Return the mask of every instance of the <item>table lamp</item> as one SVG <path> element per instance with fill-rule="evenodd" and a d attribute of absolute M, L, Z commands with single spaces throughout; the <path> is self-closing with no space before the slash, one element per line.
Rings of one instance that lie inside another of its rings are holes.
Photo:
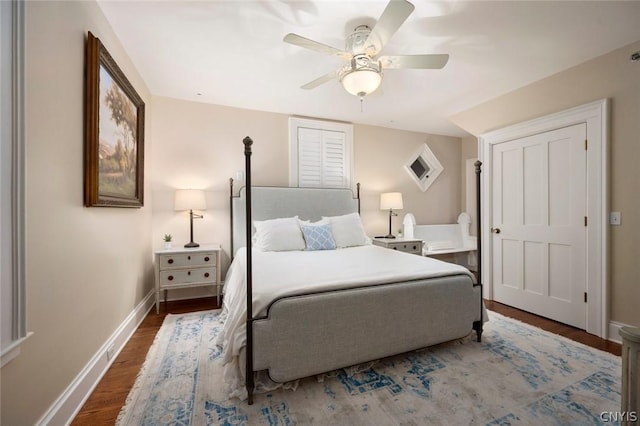
<path fill-rule="evenodd" d="M 199 247 L 198 243 L 194 242 L 193 237 L 193 218 L 203 218 L 203 215 L 197 214 L 192 211 L 197 210 L 206 210 L 206 203 L 205 192 L 202 190 L 188 189 L 178 189 L 175 193 L 175 211 L 184 211 L 188 209 L 190 218 L 190 242 L 184 245 L 184 247 L 189 248 Z"/>
<path fill-rule="evenodd" d="M 392 239 L 396 237 L 392 233 L 392 216 L 398 216 L 393 210 L 399 210 L 403 209 L 403 205 L 402 194 L 399 192 L 392 192 L 390 193 L 382 193 L 380 197 L 380 210 L 389 210 L 389 233 L 383 238 L 388 238 Z"/>

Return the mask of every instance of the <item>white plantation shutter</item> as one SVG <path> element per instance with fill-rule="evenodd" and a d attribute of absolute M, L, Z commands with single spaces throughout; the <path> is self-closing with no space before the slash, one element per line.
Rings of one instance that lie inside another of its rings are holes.
<path fill-rule="evenodd" d="M 308 187 L 333 187 L 342 188 L 351 186 L 351 126 L 340 123 L 335 123 L 298 119 L 290 119 L 297 125 L 292 125 L 290 130 L 290 182 L 291 186 Z"/>
<path fill-rule="evenodd" d="M 322 136 L 321 132 L 315 129 L 310 129 L 300 128 L 298 140 L 298 185 L 302 187 L 318 186 L 322 186 Z"/>
<path fill-rule="evenodd" d="M 323 131 L 323 147 L 322 158 L 323 162 L 322 167 L 323 175 L 322 186 L 327 187 L 345 187 L 347 183 L 346 169 L 345 164 L 346 160 L 345 151 L 345 133 L 329 131 Z"/>

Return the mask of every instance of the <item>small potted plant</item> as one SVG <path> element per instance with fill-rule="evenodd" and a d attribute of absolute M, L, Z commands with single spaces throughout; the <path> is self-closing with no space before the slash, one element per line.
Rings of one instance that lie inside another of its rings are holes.
<path fill-rule="evenodd" d="M 165 234 L 163 239 L 164 241 L 164 248 L 166 249 L 170 249 L 172 246 L 172 235 L 170 234 Z"/>

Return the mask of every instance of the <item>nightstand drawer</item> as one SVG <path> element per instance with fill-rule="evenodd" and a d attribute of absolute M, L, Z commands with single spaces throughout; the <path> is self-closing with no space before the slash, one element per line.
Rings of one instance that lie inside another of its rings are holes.
<path fill-rule="evenodd" d="M 408 253 L 422 256 L 422 252 L 423 244 L 422 240 L 414 239 L 409 240 L 405 240 L 400 238 L 396 239 L 382 238 L 373 238 L 373 244 L 384 248 L 391 249 Z"/>
<path fill-rule="evenodd" d="M 392 243 L 388 245 L 388 248 L 414 254 L 422 255 L 422 247 L 421 243 Z"/>
<path fill-rule="evenodd" d="M 189 253 L 167 254 L 163 254 L 159 256 L 160 260 L 160 269 L 162 270 L 170 268 L 191 267 L 208 266 L 206 265 L 216 266 L 216 254 L 213 252 L 203 252 L 201 253 Z"/>
<path fill-rule="evenodd" d="M 196 283 L 214 283 L 216 280 L 216 270 L 215 266 L 210 268 L 187 269 L 175 270 L 168 270 L 160 272 L 160 285 L 163 287 L 177 286 Z"/>

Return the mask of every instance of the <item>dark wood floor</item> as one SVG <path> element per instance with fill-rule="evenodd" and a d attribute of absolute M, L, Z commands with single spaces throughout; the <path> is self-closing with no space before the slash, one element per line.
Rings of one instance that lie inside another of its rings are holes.
<path fill-rule="evenodd" d="M 551 320 L 511 307 L 492 301 L 485 301 L 486 308 L 504 315 L 532 325 L 581 343 L 613 354 L 619 356 L 621 355 L 621 345 L 616 343 L 605 340 L 579 329 Z"/>
<path fill-rule="evenodd" d="M 149 313 L 133 336 L 123 349 L 71 424 L 75 426 L 84 426 L 113 425 L 145 359 L 147 353 L 167 313 L 184 313 L 215 308 L 215 298 L 206 298 L 193 300 L 169 302 L 167 307 L 161 306 L 161 313 L 157 316 L 154 309 Z M 491 301 L 486 301 L 487 309 L 538 327 L 553 333 L 558 334 L 587 345 L 619 356 L 621 352 L 621 345 L 604 340 L 578 329 Z"/>
<path fill-rule="evenodd" d="M 113 425 L 121 409 L 143 363 L 150 347 L 167 314 L 172 313 L 185 313 L 216 308 L 216 297 L 179 301 L 168 302 L 166 308 L 164 302 L 160 308 L 160 314 L 155 314 L 155 308 L 149 313 L 127 343 L 97 386 L 71 424 L 75 426 L 86 426 Z"/>

